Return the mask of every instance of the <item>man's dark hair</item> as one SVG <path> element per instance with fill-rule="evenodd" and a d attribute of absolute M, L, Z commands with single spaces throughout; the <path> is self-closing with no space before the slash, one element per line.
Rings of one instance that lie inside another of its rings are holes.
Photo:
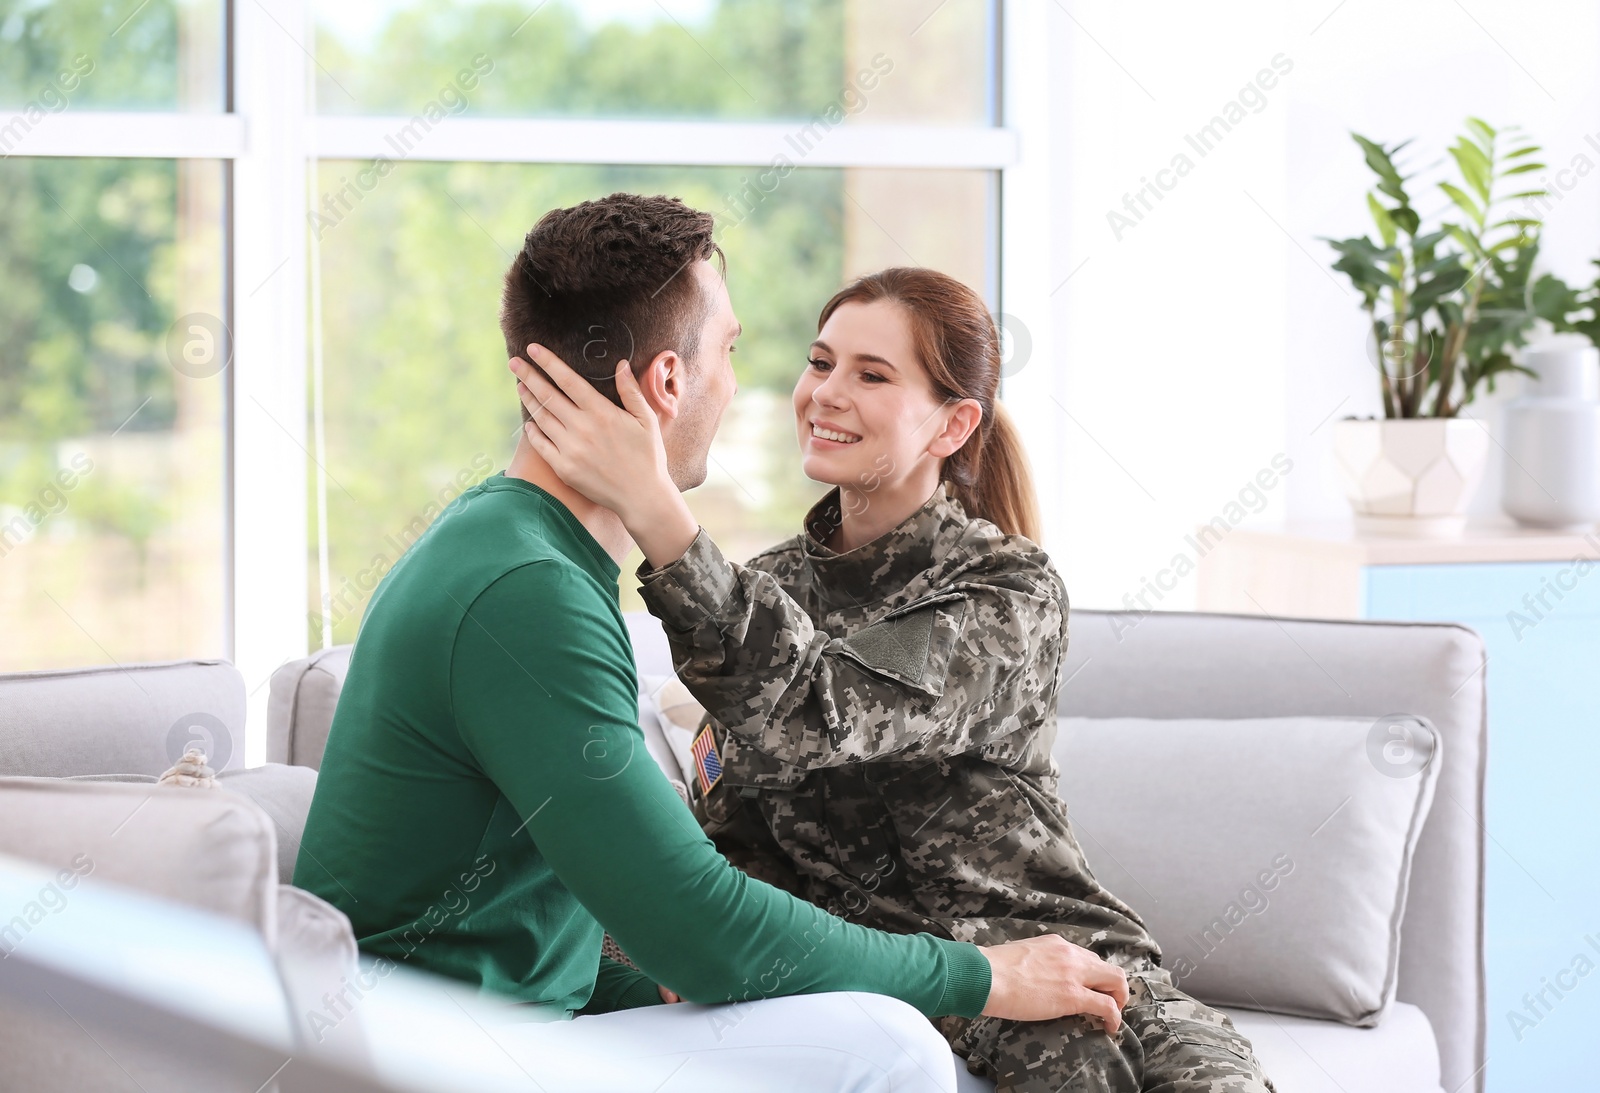
<path fill-rule="evenodd" d="M 713 242 L 713 217 L 671 197 L 618 193 L 547 213 L 526 236 L 524 245 L 506 273 L 500 319 L 508 354 L 523 357 L 530 342 L 549 348 L 614 402 L 618 402 L 614 378 L 617 360 L 627 358 L 636 375 L 661 352 L 674 349 L 687 363 L 695 360 L 701 331 L 714 300 L 699 285 L 690 266 L 715 255 L 725 265 L 721 249 Z"/>

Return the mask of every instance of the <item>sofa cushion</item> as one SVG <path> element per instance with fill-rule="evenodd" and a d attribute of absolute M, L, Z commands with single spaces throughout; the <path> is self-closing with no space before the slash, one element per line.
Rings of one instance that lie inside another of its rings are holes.
<path fill-rule="evenodd" d="M 280 881 L 287 883 L 292 879 L 308 812 L 317 782 L 317 771 L 308 767 L 270 763 L 260 766 L 220 772 L 217 776 L 218 788 L 241 795 L 259 805 L 274 824 L 277 841 L 278 874 Z"/>
<path fill-rule="evenodd" d="M 241 795 L 259 805 L 273 822 L 277 837 L 278 875 L 281 881 L 292 878 L 306 820 L 317 779 L 317 771 L 307 767 L 270 763 L 261 766 L 228 770 L 216 775 L 217 787 Z M 74 776 L 65 780 L 73 782 L 112 782 L 155 784 L 158 778 L 151 775 L 119 773 Z"/>
<path fill-rule="evenodd" d="M 86 875 L 241 920 L 257 928 L 270 948 L 276 947 L 277 856 L 273 824 L 259 808 L 236 795 L 174 786 L 29 778 L 0 778 L 0 851 L 57 868 L 80 869 Z"/>
<path fill-rule="evenodd" d="M 376 984 L 371 978 L 361 979 L 357 941 L 347 915 L 312 893 L 283 883 L 277 897 L 279 944 L 276 959 L 297 1037 L 308 1049 L 354 1062 L 368 1060 L 367 1041 L 362 1028 L 360 1003 L 365 992 Z"/>
<path fill-rule="evenodd" d="M 188 661 L 171 663 L 0 675 L 0 775 L 59 777 L 120 771 L 158 775 L 176 762 L 188 745 L 197 744 L 206 751 L 216 771 L 244 765 L 245 688 L 238 670 L 224 661 Z"/>
<path fill-rule="evenodd" d="M 1435 1033 L 1426 1015 L 1418 1007 L 1397 1001 L 1381 1024 L 1372 1028 L 1355 1028 L 1336 1022 L 1239 1010 L 1226 1010 L 1239 1032 L 1249 1039 L 1266 1075 L 1285 1093 L 1442 1093 L 1440 1059 Z"/>
<path fill-rule="evenodd" d="M 1377 1024 L 1395 999 L 1400 935 L 1413 849 L 1431 803 L 1438 767 L 1438 737 L 1422 719 L 1302 717 L 1234 720 L 1063 719 L 1054 752 L 1075 830 L 1097 878 L 1140 913 L 1164 951 L 1164 965 L 1183 989 L 1210 1003 L 1334 1020 L 1365 1027 Z"/>

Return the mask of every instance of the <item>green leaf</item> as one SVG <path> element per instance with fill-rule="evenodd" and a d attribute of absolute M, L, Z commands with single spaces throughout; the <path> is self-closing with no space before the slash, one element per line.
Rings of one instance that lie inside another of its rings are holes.
<path fill-rule="evenodd" d="M 1366 196 L 1369 211 L 1386 246 L 1392 246 L 1396 240 L 1397 233 L 1395 224 L 1388 211 L 1369 190 Z"/>
<path fill-rule="evenodd" d="M 1464 138 L 1459 139 L 1448 149 L 1449 153 L 1456 162 L 1463 178 L 1486 205 L 1490 199 L 1490 164 L 1483 151 L 1474 144 Z"/>
<path fill-rule="evenodd" d="M 1460 267 L 1461 263 L 1461 254 L 1451 252 L 1417 268 L 1417 278 L 1431 277 L 1445 270 Z"/>
<path fill-rule="evenodd" d="M 1458 187 L 1448 182 L 1440 182 L 1439 186 L 1463 212 L 1476 223 L 1481 226 L 1484 218 L 1484 211 L 1463 191 Z"/>
<path fill-rule="evenodd" d="M 1501 172 L 1499 177 L 1509 177 L 1509 176 L 1547 169 L 1547 165 L 1543 163 L 1535 162 L 1516 165 Z"/>
<path fill-rule="evenodd" d="M 1410 206 L 1410 200 L 1404 188 L 1404 179 L 1395 165 L 1392 156 L 1410 142 L 1403 142 L 1390 149 L 1353 132 L 1351 136 L 1363 150 L 1365 160 L 1370 169 L 1379 177 L 1378 190 L 1393 199 L 1402 206 Z"/>
<path fill-rule="evenodd" d="M 1567 324 L 1570 316 L 1582 307 L 1577 292 L 1554 274 L 1546 273 L 1535 282 L 1530 293 L 1532 309 L 1536 315 L 1550 322 L 1557 331 L 1571 330 Z"/>
<path fill-rule="evenodd" d="M 1497 134 L 1495 130 L 1485 122 L 1478 118 L 1469 116 L 1465 122 L 1467 128 L 1477 135 L 1484 145 L 1492 145 Z"/>
<path fill-rule="evenodd" d="M 1444 224 L 1437 230 L 1426 235 L 1416 237 L 1412 245 L 1419 251 L 1431 251 L 1437 244 L 1450 235 L 1454 225 Z M 1600 259 L 1596 259 L 1596 264 L 1600 266 Z"/>
<path fill-rule="evenodd" d="M 1450 229 L 1451 236 L 1467 250 L 1474 258 L 1481 260 L 1487 257 L 1486 253 L 1476 238 L 1472 236 L 1463 229 L 1452 225 Z"/>
<path fill-rule="evenodd" d="M 1516 149 L 1501 156 L 1500 159 L 1505 160 L 1515 159 L 1538 153 L 1542 149 L 1537 145 L 1530 145 Z"/>
<path fill-rule="evenodd" d="M 1466 285 L 1470 276 L 1470 271 L 1463 267 L 1458 266 L 1435 277 L 1420 280 L 1413 290 L 1411 298 L 1413 318 L 1423 314 L 1441 300 L 1457 292 Z"/>

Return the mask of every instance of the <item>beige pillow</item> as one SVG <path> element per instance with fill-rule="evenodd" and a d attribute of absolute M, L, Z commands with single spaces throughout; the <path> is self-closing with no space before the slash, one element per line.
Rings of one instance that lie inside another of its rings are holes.
<path fill-rule="evenodd" d="M 276 942 L 277 845 L 273 824 L 261 810 L 233 795 L 186 788 L 139 783 L 89 782 L 41 778 L 0 778 L 0 851 L 60 868 L 84 868 L 85 874 L 253 924 L 272 949 Z"/>

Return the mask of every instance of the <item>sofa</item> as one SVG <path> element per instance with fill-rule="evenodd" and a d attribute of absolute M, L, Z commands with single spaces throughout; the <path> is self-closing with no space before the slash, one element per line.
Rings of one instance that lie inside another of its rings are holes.
<path fill-rule="evenodd" d="M 1305 621 L 1201 614 L 1076 611 L 1063 675 L 1060 732 L 1054 747 L 1075 829 L 1098 876 L 1145 917 L 1167 953 L 1193 955 L 1197 969 L 1179 984 L 1227 1010 L 1283 1093 L 1353 1090 L 1416 1093 L 1483 1089 L 1485 1024 L 1482 919 L 1485 686 L 1482 643 L 1471 630 L 1451 625 Z M 243 761 L 243 684 L 232 667 L 217 661 L 0 677 L 0 799 L 8 792 L 5 776 L 155 775 L 169 765 L 173 747 L 197 736 Z M 268 764 L 316 769 L 349 662 L 350 647 L 335 647 L 283 666 L 272 680 L 266 740 Z M 654 618 L 628 615 L 641 682 L 640 713 L 651 755 L 673 774 L 650 709 L 649 688 L 672 671 L 666 640 Z M 1246 877 L 1241 897 L 1179 929 L 1196 890 L 1220 875 Z M 1349 755 L 1365 739 L 1372 768 L 1390 762 L 1400 721 L 1407 739 L 1425 740 L 1423 772 L 1388 770 L 1377 776 Z M 1232 862 L 1253 831 L 1290 845 L 1291 813 L 1320 794 L 1326 800 L 1303 815 L 1327 817 L 1295 834 L 1292 855 L 1264 858 L 1278 843 L 1258 842 L 1251 861 Z M 1364 972 L 1365 948 L 1328 958 L 1348 933 L 1367 937 L 1378 956 Z M 290 846 L 298 836 L 295 817 L 268 817 L 261 822 Z M 1344 912 L 1342 887 L 1376 892 L 1351 904 L 1349 924 L 1327 918 Z M 1281 881 L 1267 862 L 1291 859 L 1296 871 Z M 27 853 L 0 838 L 0 853 Z M 1205 826 L 1191 822 L 1196 810 L 1209 810 Z M 1144 743 L 1126 760 L 1128 740 Z"/>

